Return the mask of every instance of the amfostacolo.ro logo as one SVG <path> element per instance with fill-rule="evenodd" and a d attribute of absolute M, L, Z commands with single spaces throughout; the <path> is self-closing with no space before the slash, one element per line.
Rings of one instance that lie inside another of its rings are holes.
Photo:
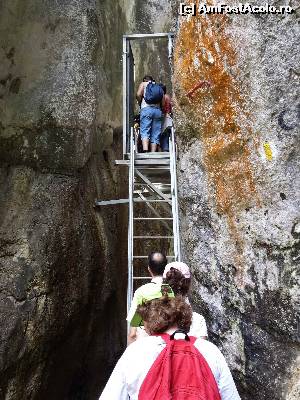
<path fill-rule="evenodd" d="M 228 5 L 224 3 L 220 3 L 215 5 L 209 5 L 205 3 L 199 3 L 198 8 L 196 3 L 180 3 L 179 14 L 183 16 L 189 16 L 187 15 L 195 16 L 198 14 L 290 14 L 294 12 L 294 9 L 290 6 L 277 6 L 271 5 L 267 3 L 263 5 L 255 5 L 248 3 L 243 4 L 239 3 L 235 5 Z"/>

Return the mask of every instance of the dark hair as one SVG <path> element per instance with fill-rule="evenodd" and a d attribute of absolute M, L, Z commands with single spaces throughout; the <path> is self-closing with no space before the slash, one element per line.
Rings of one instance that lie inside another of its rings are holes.
<path fill-rule="evenodd" d="M 189 304 L 186 303 L 185 299 L 181 296 L 172 297 L 164 296 L 160 298 L 148 301 L 137 307 L 137 312 L 147 324 L 147 330 L 149 334 L 162 333 L 172 327 L 177 327 L 186 331 L 187 332 L 189 331 L 192 319 L 192 310 Z"/>
<path fill-rule="evenodd" d="M 164 94 L 166 94 L 166 85 L 162 84 L 164 83 L 159 83 L 159 87 L 160 85 L 163 90 Z"/>
<path fill-rule="evenodd" d="M 148 257 L 148 265 L 153 275 L 163 275 L 164 269 L 167 264 L 167 260 L 166 256 L 162 253 L 158 252 L 151 252 Z"/>
<path fill-rule="evenodd" d="M 190 286 L 191 282 L 191 278 L 185 278 L 183 274 L 178 270 L 175 268 L 171 267 L 169 272 L 168 270 L 166 276 L 163 280 L 163 283 L 170 285 L 173 290 L 175 295 L 179 295 L 186 296 L 188 293 Z"/>
<path fill-rule="evenodd" d="M 152 81 L 154 81 L 153 77 L 149 75 L 145 75 L 143 78 L 143 82 Z"/>

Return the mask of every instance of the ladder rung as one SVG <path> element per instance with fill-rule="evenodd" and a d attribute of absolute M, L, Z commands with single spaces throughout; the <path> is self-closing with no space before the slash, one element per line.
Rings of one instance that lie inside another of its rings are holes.
<path fill-rule="evenodd" d="M 158 182 L 154 182 L 151 184 L 158 186 L 171 186 L 171 184 L 167 183 Z M 148 184 L 139 182 L 134 182 L 134 185 L 137 185 L 148 186 Z"/>
<path fill-rule="evenodd" d="M 134 202 L 164 202 L 169 203 L 171 199 L 170 197 L 170 200 L 158 199 L 145 199 L 145 200 L 137 198 L 138 199 L 133 199 Z"/>
<path fill-rule="evenodd" d="M 138 169 L 141 170 L 156 170 L 154 171 L 161 170 L 170 170 L 170 167 L 167 167 L 159 165 L 155 167 L 147 166 L 142 166 L 142 165 L 140 166 L 139 164 Z"/>
<path fill-rule="evenodd" d="M 148 190 L 149 189 L 144 190 L 136 189 L 133 190 L 134 195 L 138 195 L 140 194 L 144 195 L 145 199 L 147 199 L 146 195 L 148 195 L 152 196 L 153 194 L 153 192 Z M 172 193 L 168 193 L 164 192 L 163 193 L 165 196 L 165 200 L 172 200 Z M 160 199 L 162 196 L 159 198 Z"/>
<path fill-rule="evenodd" d="M 155 193 L 157 192 L 151 189 L 141 188 L 143 189 L 138 188 L 134 188 L 133 190 L 134 194 L 138 194 L 140 193 L 145 194 L 149 194 L 151 195 L 154 191 Z M 163 194 L 170 199 L 172 198 L 172 193 L 169 191 L 162 191 Z M 161 190 L 160 188 L 159 190 Z"/>
<path fill-rule="evenodd" d="M 152 277 L 133 277 L 133 279 L 141 280 L 142 279 L 152 279 Z"/>
<path fill-rule="evenodd" d="M 169 218 L 163 217 L 162 218 L 154 217 L 149 218 L 147 217 L 148 218 L 144 217 L 137 217 L 133 219 L 136 220 L 140 221 L 147 220 L 173 220 L 173 218 Z"/>
<path fill-rule="evenodd" d="M 162 165 L 170 165 L 170 160 L 168 159 L 135 159 L 134 165 L 140 167 L 142 164 L 142 166 L 157 165 L 161 166 Z"/>
<path fill-rule="evenodd" d="M 133 236 L 133 239 L 172 239 L 175 237 L 173 236 Z"/>

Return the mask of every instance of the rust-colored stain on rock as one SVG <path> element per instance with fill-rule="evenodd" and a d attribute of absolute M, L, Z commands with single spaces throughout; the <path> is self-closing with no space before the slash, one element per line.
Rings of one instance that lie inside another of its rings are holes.
<path fill-rule="evenodd" d="M 249 118 L 237 83 L 234 77 L 238 73 L 236 65 L 236 55 L 232 40 L 228 35 L 226 31 L 229 21 L 225 15 L 199 15 L 195 16 L 183 17 L 181 23 L 175 49 L 175 66 L 174 75 L 176 86 L 176 99 L 178 104 L 193 130 L 199 133 L 204 145 L 204 162 L 206 166 L 210 182 L 213 188 L 218 213 L 228 215 L 228 227 L 236 245 L 237 255 L 244 248 L 234 220 L 238 211 L 254 204 L 257 200 L 255 187 L 247 143 L 251 133 Z M 207 81 L 210 85 L 204 86 L 193 92 L 193 88 L 198 88 L 201 81 Z M 193 96 L 188 95 L 192 90 Z"/>

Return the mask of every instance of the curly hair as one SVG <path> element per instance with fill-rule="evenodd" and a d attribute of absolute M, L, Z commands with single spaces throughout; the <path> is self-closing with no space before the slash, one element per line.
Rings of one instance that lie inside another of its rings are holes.
<path fill-rule="evenodd" d="M 166 277 L 162 282 L 168 284 L 172 288 L 175 295 L 179 295 L 186 296 L 188 293 L 190 286 L 191 282 L 191 278 L 185 278 L 183 274 L 178 270 L 172 267 L 171 267 L 170 271 L 167 272 Z"/>
<path fill-rule="evenodd" d="M 192 310 L 189 304 L 186 303 L 185 299 L 181 296 L 172 297 L 164 296 L 160 298 L 148 301 L 137 307 L 137 312 L 147 324 L 147 330 L 149 334 L 162 333 L 172 327 L 177 327 L 186 331 L 187 332 L 189 331 L 192 319 Z"/>

